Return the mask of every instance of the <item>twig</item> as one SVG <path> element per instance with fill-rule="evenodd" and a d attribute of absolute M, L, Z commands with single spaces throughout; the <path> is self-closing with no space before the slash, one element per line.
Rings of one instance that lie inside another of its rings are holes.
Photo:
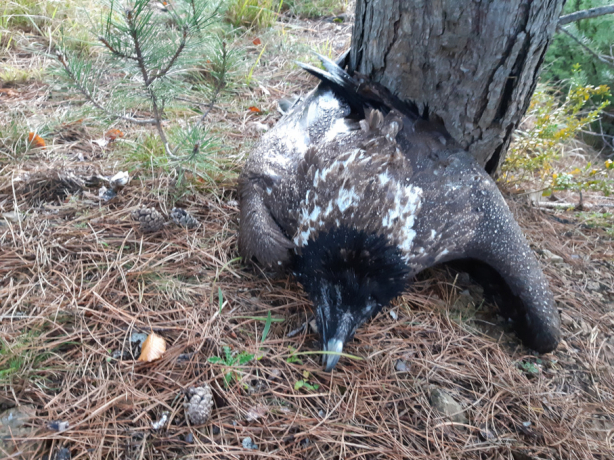
<path fill-rule="evenodd" d="M 291 338 L 306 330 L 307 326 L 307 325 L 309 321 L 308 321 L 304 323 L 299 327 L 289 332 L 286 336 L 287 338 Z"/>
<path fill-rule="evenodd" d="M 187 26 L 183 26 L 183 33 L 181 41 L 175 53 L 169 62 L 167 66 L 158 73 L 154 75 L 150 76 L 150 78 L 145 82 L 146 86 L 152 85 L 150 84 L 157 79 L 164 77 L 172 67 L 178 58 L 185 47 L 187 42 L 188 30 Z"/>
<path fill-rule="evenodd" d="M 226 77 L 228 55 L 225 42 L 222 42 L 222 70 L 217 83 L 214 89 L 212 97 L 205 111 L 195 126 L 199 126 L 203 124 L 205 119 L 211 111 L 214 106 L 221 91 L 226 84 L 225 75 Z M 193 151 L 190 157 L 193 158 L 197 155 L 200 149 L 200 143 L 197 143 L 194 147 Z M 173 158 L 178 158 L 176 155 L 179 148 L 178 145 L 172 153 Z"/>
<path fill-rule="evenodd" d="M 573 39 L 577 43 L 587 51 L 602 62 L 614 68 L 614 64 L 603 57 L 594 51 L 583 43 L 576 37 L 564 28 L 557 24 L 557 30 L 563 32 Z"/>
<path fill-rule="evenodd" d="M 590 209 L 594 205 L 590 204 L 583 203 L 582 198 L 579 204 L 568 202 L 539 202 L 535 204 L 538 207 L 546 208 L 565 209 L 573 208 L 576 209 L 581 209 L 582 207 Z"/>
<path fill-rule="evenodd" d="M 70 68 L 64 55 L 59 50 L 56 54 L 65 71 L 73 82 L 79 91 L 83 94 L 85 98 L 97 108 L 113 118 L 121 119 L 138 125 L 149 125 L 156 124 L 156 119 L 145 119 L 141 120 L 126 116 L 117 114 L 112 112 L 96 101 L 90 93 L 78 80 Z"/>
<path fill-rule="evenodd" d="M 576 12 L 560 17 L 558 23 L 559 26 L 571 23 L 579 20 L 591 18 L 614 13 L 614 5 L 608 5 L 606 6 L 593 8 Z"/>
<path fill-rule="evenodd" d="M 140 69 L 145 87 L 148 91 L 152 104 L 152 108 L 154 115 L 154 123 L 163 143 L 165 151 L 170 158 L 177 159 L 176 155 L 171 150 L 166 135 L 162 126 L 162 114 L 156 97 L 150 86 L 152 81 L 155 80 L 155 76 L 150 79 L 142 52 L 137 30 L 134 23 L 133 15 L 131 10 L 127 10 L 125 14 L 129 27 L 129 32 L 133 40 L 137 61 L 136 59 L 137 65 Z"/>
<path fill-rule="evenodd" d="M 149 87 L 148 89 L 152 102 L 152 107 L 156 123 L 155 124 L 157 130 L 164 145 L 165 150 L 168 156 L 174 159 L 178 158 L 171 150 L 165 133 L 162 127 L 162 121 L 161 112 L 158 106 L 157 99 L 153 91 Z"/>
<path fill-rule="evenodd" d="M 137 61 L 137 57 L 129 55 L 121 52 L 117 50 L 103 37 L 98 37 L 98 40 L 106 46 L 109 50 L 113 54 L 118 57 L 124 58 L 132 60 Z"/>
<path fill-rule="evenodd" d="M 216 85 L 210 102 L 208 107 L 199 120 L 199 124 L 202 124 L 207 116 L 210 112 L 217 101 L 217 99 L 222 88 L 225 86 L 226 82 L 225 80 L 227 68 L 228 53 L 226 47 L 226 43 L 222 41 L 222 69 L 221 74 Z"/>
<path fill-rule="evenodd" d="M 145 86 L 149 86 L 148 81 L 149 77 L 142 53 L 137 31 L 135 27 L 132 12 L 131 10 L 127 10 L 125 14 L 126 14 L 127 21 L 130 29 L 129 32 L 132 38 L 135 47 L 136 59 L 137 64 L 142 75 Z"/>

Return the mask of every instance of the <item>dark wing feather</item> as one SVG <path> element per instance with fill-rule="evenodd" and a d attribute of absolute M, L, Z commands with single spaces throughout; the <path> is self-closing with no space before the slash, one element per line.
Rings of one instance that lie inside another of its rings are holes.
<path fill-rule="evenodd" d="M 255 257 L 261 264 L 273 267 L 285 266 L 290 258 L 289 250 L 296 247 L 283 233 L 266 206 L 262 195 L 263 191 L 253 179 L 242 177 L 239 181 L 239 195 L 241 204 L 240 213 L 241 224 L 239 234 L 239 252 L 246 262 Z"/>

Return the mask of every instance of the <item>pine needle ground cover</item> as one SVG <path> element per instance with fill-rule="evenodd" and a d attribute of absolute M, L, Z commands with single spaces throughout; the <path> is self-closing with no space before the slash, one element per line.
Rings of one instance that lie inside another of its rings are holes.
<path fill-rule="evenodd" d="M 291 64 L 294 59 L 309 60 L 309 49 L 337 55 L 349 44 L 351 24 L 289 18 L 280 20 L 269 29 L 239 31 L 228 44 L 244 50 L 243 68 L 209 114 L 207 128 L 225 141 L 215 158 L 218 167 L 210 180 L 170 165 L 153 126 L 136 126 L 102 117 L 49 73 L 44 38 L 32 24 L 3 25 L 2 58 L 26 77 L 4 79 L 0 92 L 0 414 L 19 411 L 25 423 L 2 433 L 0 458 L 60 458 L 87 459 L 314 458 L 611 459 L 614 440 L 614 243 L 611 235 L 613 199 L 593 190 L 584 192 L 584 211 L 535 207 L 515 189 L 507 193 L 509 204 L 541 261 L 562 313 L 563 341 L 556 352 L 538 357 L 522 346 L 469 277 L 445 267 L 422 274 L 405 295 L 361 329 L 346 351 L 359 359 L 343 358 L 333 374 L 324 373 L 320 365 L 318 337 L 310 328 L 300 329 L 311 313 L 310 304 L 291 277 L 277 277 L 239 262 L 236 247 L 238 216 L 235 178 L 250 147 L 278 118 L 275 100 L 309 90 L 315 83 Z M 199 426 L 187 420 L 184 406 L 193 388 L 208 386 L 214 399 L 210 419 Z M 166 352 L 155 361 L 140 361 L 133 339 L 153 333 L 166 341 Z M 95 177 L 108 177 L 127 170 L 131 180 L 110 200 L 101 199 Z M 132 213 L 153 208 L 164 222 L 158 230 L 143 234 Z M 201 117 L 197 104 L 168 111 L 169 122 Z M 173 223 L 173 208 L 183 209 L 199 223 L 192 229 Z"/>

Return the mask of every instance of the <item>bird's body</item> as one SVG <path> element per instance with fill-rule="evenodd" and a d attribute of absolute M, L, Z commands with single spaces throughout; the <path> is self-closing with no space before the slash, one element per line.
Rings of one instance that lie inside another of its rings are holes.
<path fill-rule="evenodd" d="M 459 259 L 475 259 L 489 265 L 503 278 L 518 301 L 516 311 L 508 313 L 517 320 L 519 333 L 528 345 L 540 351 L 552 350 L 559 341 L 559 320 L 546 280 L 494 182 L 469 154 L 459 147 L 440 124 L 421 118 L 413 107 L 397 100 L 381 87 L 353 79 L 332 62 L 324 60 L 327 71 L 305 67 L 324 81 L 303 101 L 297 102 L 271 131 L 266 134 L 250 156 L 240 179 L 241 221 L 239 244 L 242 255 L 270 266 L 292 269 L 316 306 L 318 322 L 325 350 L 339 352 L 356 328 L 402 292 L 415 274 L 433 265 Z M 338 357 L 327 360 L 329 369 L 337 363 Z"/>

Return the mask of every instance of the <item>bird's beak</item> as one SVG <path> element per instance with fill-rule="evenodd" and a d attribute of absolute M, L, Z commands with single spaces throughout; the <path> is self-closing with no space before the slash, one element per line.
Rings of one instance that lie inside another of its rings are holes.
<path fill-rule="evenodd" d="M 325 372 L 331 372 L 338 362 L 340 358 L 340 354 L 332 354 L 333 353 L 341 353 L 343 350 L 344 342 L 337 338 L 331 338 L 324 346 L 324 351 L 331 352 L 331 354 L 326 354 L 323 357 L 323 363 L 325 367 Z"/>

